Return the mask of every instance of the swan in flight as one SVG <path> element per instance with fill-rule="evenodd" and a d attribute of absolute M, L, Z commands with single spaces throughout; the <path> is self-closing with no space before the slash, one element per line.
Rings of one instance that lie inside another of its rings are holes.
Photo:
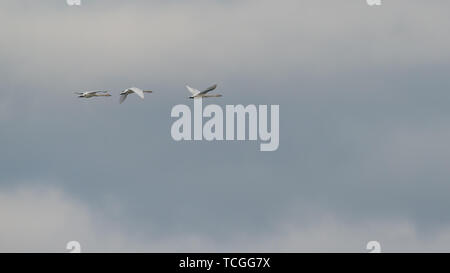
<path fill-rule="evenodd" d="M 222 95 L 218 94 L 213 95 L 209 95 L 208 92 L 212 91 L 217 88 L 217 84 L 216 84 L 212 86 L 203 91 L 199 91 L 199 90 L 193 88 L 186 85 L 186 87 L 192 94 L 193 95 L 188 98 L 195 99 L 193 98 L 214 97 L 222 97 Z"/>
<path fill-rule="evenodd" d="M 151 93 L 154 91 L 144 90 L 134 87 L 130 87 L 132 88 L 128 88 L 120 93 L 120 104 L 124 102 L 128 95 L 134 93 L 138 95 L 141 99 L 144 99 L 144 93 Z"/>
<path fill-rule="evenodd" d="M 112 96 L 107 92 L 109 91 L 89 91 L 85 92 L 75 92 L 75 94 L 77 94 L 79 98 L 87 98 L 103 96 Z"/>

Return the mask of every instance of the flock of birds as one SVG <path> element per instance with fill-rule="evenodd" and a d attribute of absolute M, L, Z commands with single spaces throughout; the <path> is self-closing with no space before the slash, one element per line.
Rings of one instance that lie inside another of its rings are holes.
<path fill-rule="evenodd" d="M 191 99 L 209 97 L 220 97 L 223 95 L 217 94 L 207 94 L 217 88 L 217 84 L 214 85 L 209 87 L 203 91 L 200 91 L 186 85 L 186 88 L 193 94 L 189 98 Z M 120 93 L 120 98 L 119 103 L 122 104 L 126 99 L 128 95 L 132 94 L 136 94 L 142 99 L 144 99 L 144 93 L 151 93 L 154 91 L 147 90 L 143 90 L 139 88 L 135 87 L 131 87 L 126 89 Z M 109 91 L 87 91 L 85 92 L 75 92 L 78 96 L 80 98 L 104 97 L 110 97 Z"/>

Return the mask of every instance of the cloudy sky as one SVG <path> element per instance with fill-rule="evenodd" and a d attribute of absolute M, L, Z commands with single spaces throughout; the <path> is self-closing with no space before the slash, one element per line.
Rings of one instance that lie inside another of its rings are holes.
<path fill-rule="evenodd" d="M 382 7 L 369 7 L 364 0 L 229 0 L 145 1 L 83 0 L 80 7 L 69 7 L 64 0 L 1 0 L 0 17 L 0 251 L 64 252 L 67 241 L 79 240 L 83 251 L 120 251 L 179 252 L 196 251 L 307 252 L 364 252 L 367 241 L 378 240 L 385 252 L 450 251 L 450 107 L 450 78 L 449 0 L 384 0 Z M 276 152 L 260 152 L 258 142 L 175 142 L 170 135 L 172 106 L 179 104 L 193 105 L 184 84 L 204 88 L 215 83 L 224 97 L 203 102 L 219 104 L 280 104 L 280 146 Z M 133 96 L 119 106 L 117 93 L 131 85 L 156 90 L 142 101 Z M 84 100 L 76 98 L 73 91 L 111 89 L 114 97 Z"/>

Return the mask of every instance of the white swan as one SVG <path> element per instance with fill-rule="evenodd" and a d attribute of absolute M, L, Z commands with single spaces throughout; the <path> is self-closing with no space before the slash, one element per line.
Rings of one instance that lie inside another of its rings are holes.
<path fill-rule="evenodd" d="M 89 91 L 85 92 L 73 92 L 78 95 L 79 98 L 88 98 L 102 96 L 112 96 L 107 92 L 109 91 Z"/>
<path fill-rule="evenodd" d="M 189 97 L 190 99 L 208 97 L 222 97 L 222 95 L 218 94 L 212 95 L 208 95 L 207 93 L 217 88 L 217 84 L 216 84 L 212 86 L 203 91 L 199 91 L 199 90 L 193 88 L 186 85 L 186 87 L 192 94 L 193 95 Z"/>
<path fill-rule="evenodd" d="M 144 99 L 144 93 L 151 93 L 154 91 L 147 90 L 143 90 L 135 87 L 131 87 L 126 89 L 120 93 L 120 104 L 124 102 L 128 95 L 134 93 L 138 95 L 141 99 Z"/>

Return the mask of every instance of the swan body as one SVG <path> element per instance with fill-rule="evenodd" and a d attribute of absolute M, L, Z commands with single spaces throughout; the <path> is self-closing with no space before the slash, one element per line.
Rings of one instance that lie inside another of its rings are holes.
<path fill-rule="evenodd" d="M 77 94 L 79 98 L 87 98 L 96 97 L 105 96 L 107 97 L 112 96 L 107 92 L 109 91 L 89 91 L 85 92 L 75 92 L 75 94 Z"/>
<path fill-rule="evenodd" d="M 193 95 L 188 98 L 192 99 L 196 98 L 213 97 L 222 97 L 222 95 L 218 94 L 213 94 L 215 95 L 207 94 L 211 91 L 212 91 L 217 88 L 217 84 L 216 84 L 212 86 L 203 91 L 200 91 L 191 87 L 187 85 L 186 86 L 186 87 L 191 93 Z"/>

